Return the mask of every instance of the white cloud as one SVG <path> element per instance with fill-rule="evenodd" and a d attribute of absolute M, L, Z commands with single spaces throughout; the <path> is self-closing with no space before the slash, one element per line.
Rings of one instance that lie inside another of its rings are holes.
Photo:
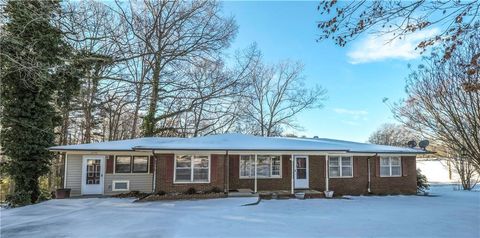
<path fill-rule="evenodd" d="M 350 63 L 355 64 L 379 61 L 387 59 L 399 59 L 408 60 L 417 58 L 420 56 L 420 52 L 415 49 L 419 42 L 438 34 L 439 29 L 435 28 L 412 33 L 401 39 L 397 38 L 389 42 L 393 38 L 393 34 L 379 35 L 368 35 L 367 37 L 355 44 L 347 54 Z"/>
<path fill-rule="evenodd" d="M 366 121 L 367 119 L 368 112 L 364 110 L 353 110 L 342 108 L 336 108 L 332 110 L 336 113 L 344 116 L 344 118 L 348 118 L 346 120 L 342 120 L 343 123 L 350 125 L 359 125 L 361 124 L 357 122 L 360 121 Z"/>

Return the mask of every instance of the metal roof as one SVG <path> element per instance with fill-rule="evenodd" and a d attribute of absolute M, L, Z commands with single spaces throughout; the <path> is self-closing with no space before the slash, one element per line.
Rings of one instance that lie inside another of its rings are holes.
<path fill-rule="evenodd" d="M 421 149 L 404 147 L 398 147 L 355 142 L 323 138 L 303 138 L 281 137 L 265 137 L 233 133 L 223 134 L 189 138 L 167 137 L 151 137 L 114 141 L 75 145 L 57 146 L 48 148 L 53 151 L 130 151 L 147 150 L 166 151 L 185 150 L 192 151 L 196 150 L 203 151 L 285 151 L 335 151 L 349 153 L 372 153 L 395 154 L 422 154 L 430 152 Z"/>

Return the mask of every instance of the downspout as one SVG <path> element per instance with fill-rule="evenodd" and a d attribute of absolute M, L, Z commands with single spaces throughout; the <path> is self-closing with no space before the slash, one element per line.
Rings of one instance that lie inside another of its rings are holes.
<path fill-rule="evenodd" d="M 153 178 L 152 185 L 153 191 L 151 192 L 155 193 L 156 191 L 156 178 L 157 164 L 156 157 L 154 151 L 155 150 L 152 150 L 153 162 L 154 164 L 153 169 L 153 173 L 152 180 Z"/>
<path fill-rule="evenodd" d="M 370 193 L 371 193 L 371 172 L 370 159 L 375 157 L 379 154 L 377 152 L 374 156 L 367 158 L 368 175 L 368 185 L 367 192 Z"/>

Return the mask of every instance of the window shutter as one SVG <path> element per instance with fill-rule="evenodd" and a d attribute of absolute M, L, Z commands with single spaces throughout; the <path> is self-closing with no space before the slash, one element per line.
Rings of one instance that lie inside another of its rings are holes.
<path fill-rule="evenodd" d="M 402 169 L 401 167 L 402 173 L 403 176 L 408 176 L 408 165 L 407 161 L 408 162 L 406 157 L 401 157 L 401 161 Z"/>
<path fill-rule="evenodd" d="M 290 177 L 291 168 L 290 170 L 291 163 L 290 160 L 290 155 L 283 155 L 281 156 L 282 164 L 281 173 L 282 177 Z"/>
<path fill-rule="evenodd" d="M 150 156 L 149 159 L 149 170 L 152 175 L 154 173 L 154 169 L 155 163 L 154 156 Z"/>
<path fill-rule="evenodd" d="M 377 158 L 374 158 L 375 168 L 376 177 L 380 177 L 380 157 L 375 157 Z"/>
<path fill-rule="evenodd" d="M 115 156 L 112 155 L 108 156 L 108 157 L 106 161 L 106 173 L 108 174 L 112 174 L 113 172 L 114 161 L 114 157 Z"/>
<path fill-rule="evenodd" d="M 174 160 L 174 155 L 168 154 L 167 155 L 163 155 L 165 160 L 166 166 L 165 165 L 166 173 L 165 172 L 167 181 L 174 181 L 174 177 L 173 179 L 174 173 L 174 165 L 175 167 Z"/>
<path fill-rule="evenodd" d="M 210 168 L 210 176 L 211 174 L 210 182 L 215 181 L 217 176 L 217 165 L 218 155 L 211 155 Z"/>
<path fill-rule="evenodd" d="M 352 156 L 352 160 L 353 172 L 353 176 L 355 177 L 359 177 L 360 175 L 359 167 L 361 167 L 357 164 L 361 161 L 358 159 L 354 159 L 356 158 Z M 362 159 L 363 161 L 363 158 Z"/>
<path fill-rule="evenodd" d="M 230 177 L 237 178 L 239 178 L 239 164 L 240 162 L 239 155 L 229 155 L 230 169 Z"/>

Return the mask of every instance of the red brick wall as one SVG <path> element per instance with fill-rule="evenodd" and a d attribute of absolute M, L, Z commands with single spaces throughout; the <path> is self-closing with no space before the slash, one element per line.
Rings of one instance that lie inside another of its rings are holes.
<path fill-rule="evenodd" d="M 283 178 L 263 178 L 257 179 L 257 188 L 259 191 L 264 190 L 291 190 L 291 166 L 290 155 L 282 155 L 282 169 L 281 173 Z M 239 155 L 230 155 L 229 170 L 229 189 L 233 190 L 236 189 L 250 189 L 254 190 L 254 179 L 240 179 L 239 172 Z"/>
<path fill-rule="evenodd" d="M 402 177 L 380 177 L 376 170 L 374 176 L 371 182 L 371 187 L 372 193 L 381 194 L 416 194 L 416 156 L 403 156 L 402 159 Z M 377 156 L 375 164 L 379 164 L 379 159 Z"/>
<path fill-rule="evenodd" d="M 309 155 L 309 185 L 310 189 L 312 189 L 320 191 L 324 191 L 325 189 L 325 156 L 315 156 L 311 155 L 310 157 Z"/>
<path fill-rule="evenodd" d="M 173 184 L 174 154 L 162 154 L 157 156 L 156 191 L 177 192 L 182 192 L 191 187 L 202 191 L 217 187 L 221 189 L 225 189 L 225 175 L 226 167 L 224 155 L 211 155 L 211 179 L 209 184 Z M 379 158 L 377 157 L 370 159 L 371 176 L 371 192 L 375 194 L 416 194 L 416 163 L 415 156 L 402 157 L 402 177 L 380 177 L 378 172 Z M 368 181 L 367 156 L 354 156 L 353 161 L 354 165 L 353 178 L 329 178 L 329 189 L 335 191 L 336 194 L 345 194 L 356 195 L 368 193 Z M 258 179 L 257 183 L 259 191 L 266 190 L 291 190 L 291 166 L 290 155 L 282 155 L 282 178 Z M 311 155 L 309 158 L 309 184 L 310 188 L 320 191 L 325 191 L 325 156 L 317 156 Z M 229 155 L 229 190 L 247 188 L 254 190 L 254 179 L 239 179 L 239 155 Z"/>
<path fill-rule="evenodd" d="M 216 187 L 224 190 L 224 160 L 223 155 L 211 155 L 210 176 L 210 183 L 190 183 L 174 184 L 174 154 L 157 154 L 156 157 L 157 162 L 156 173 L 156 191 L 175 192 L 183 192 L 187 190 L 192 187 L 199 191 L 206 191 Z"/>
<path fill-rule="evenodd" d="M 403 175 L 400 177 L 379 177 L 379 157 L 371 158 L 370 157 L 371 180 L 371 192 L 374 194 L 416 194 L 416 161 L 414 156 L 407 157 L 402 157 L 402 167 Z M 338 194 L 348 194 L 353 195 L 368 194 L 368 166 L 367 157 L 363 156 L 355 156 L 353 160 L 354 166 L 353 178 L 329 178 L 329 189 Z M 325 163 L 323 163 L 323 172 L 325 169 Z"/>

